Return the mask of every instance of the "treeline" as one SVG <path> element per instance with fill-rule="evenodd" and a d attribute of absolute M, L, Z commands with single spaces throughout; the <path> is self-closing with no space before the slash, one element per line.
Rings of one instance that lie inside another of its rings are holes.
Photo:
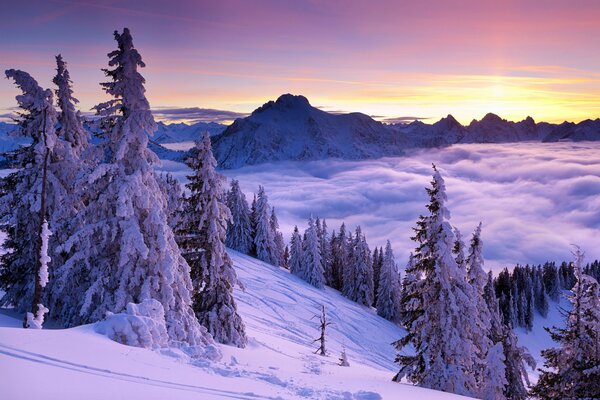
<path fill-rule="evenodd" d="M 390 244 L 371 250 L 359 225 L 353 233 L 348 231 L 344 222 L 337 231 L 329 233 L 326 220 L 310 218 L 303 233 L 295 226 L 288 245 L 284 245 L 284 240 L 279 228 L 275 210 L 269 204 L 264 188 L 261 185 L 250 206 L 237 180 L 233 179 L 225 196 L 227 205 L 231 211 L 231 219 L 228 227 L 226 243 L 228 247 L 259 259 L 268 263 L 288 269 L 294 274 L 317 288 L 321 288 L 326 285 L 341 291 L 343 295 L 360 304 L 376 307 L 379 314 L 392 321 L 398 321 L 399 317 L 398 307 L 400 292 L 400 278 Z"/>
<path fill-rule="evenodd" d="M 514 326 L 524 327 L 528 330 L 532 329 L 534 323 L 535 311 L 546 318 L 549 307 L 549 299 L 557 303 L 564 290 L 571 290 L 576 282 L 576 273 L 573 263 L 563 262 L 558 265 L 554 262 L 547 262 L 542 265 L 531 266 L 527 265 L 523 266 L 517 264 L 510 272 L 507 267 L 494 278 L 494 289 L 499 302 L 499 307 L 504 321 Z M 600 261 L 596 260 L 583 267 L 583 273 L 599 280 L 600 276 Z"/>

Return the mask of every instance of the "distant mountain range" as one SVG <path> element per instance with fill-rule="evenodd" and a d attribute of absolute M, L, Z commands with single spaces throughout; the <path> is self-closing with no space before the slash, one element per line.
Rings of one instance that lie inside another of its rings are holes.
<path fill-rule="evenodd" d="M 501 143 L 527 141 L 553 142 L 563 140 L 581 141 L 586 140 L 600 140 L 600 119 L 583 121 L 578 124 L 567 122 L 561 124 L 537 123 L 530 117 L 518 122 L 507 121 L 494 114 L 487 114 L 481 121 L 474 120 L 467 126 L 461 125 L 451 114 L 432 124 L 416 121 L 409 124 L 383 124 L 362 113 L 331 114 L 311 106 L 306 97 L 284 94 L 275 101 L 269 101 L 245 118 L 239 119 L 213 138 L 213 148 L 220 168 L 235 168 L 267 162 L 287 160 L 314 160 L 334 157 L 346 159 L 361 159 L 402 155 L 405 149 L 447 146 L 458 143 Z"/>
<path fill-rule="evenodd" d="M 207 131 L 213 138 L 213 149 L 220 168 L 229 169 L 269 162 L 288 160 L 314 160 L 330 158 L 338 158 L 355 160 L 402 155 L 407 149 L 416 148 L 441 147 L 459 143 L 502 143 L 528 141 L 554 142 L 564 140 L 577 141 L 600 140 L 600 119 L 586 120 L 579 123 L 564 122 L 560 124 L 537 123 L 530 117 L 518 122 L 507 121 L 494 114 L 489 113 L 481 120 L 474 120 L 465 127 L 450 115 L 432 124 L 417 121 L 407 124 L 383 124 L 362 113 L 332 114 L 313 107 L 304 96 L 284 94 L 275 101 L 269 101 L 244 118 L 236 119 L 230 126 L 201 122 L 189 125 L 181 123 L 167 124 L 159 121 L 157 130 L 151 140 L 151 147 L 162 159 L 183 160 L 185 152 L 166 149 L 162 144 L 194 141 Z M 13 149 L 28 141 L 9 134 L 17 127 L 13 124 L 0 122 L 0 152 Z"/>

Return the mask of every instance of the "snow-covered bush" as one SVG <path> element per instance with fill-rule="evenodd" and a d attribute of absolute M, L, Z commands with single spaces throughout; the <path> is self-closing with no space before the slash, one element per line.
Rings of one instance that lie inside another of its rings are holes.
<path fill-rule="evenodd" d="M 107 312 L 106 319 L 96 324 L 95 330 L 99 333 L 104 334 L 112 340 L 126 345 L 154 349 L 166 347 L 169 339 L 166 326 L 164 309 L 162 305 L 158 300 L 152 299 L 146 299 L 141 304 L 132 303 L 128 303 L 125 311 L 120 313 L 115 313 Z"/>

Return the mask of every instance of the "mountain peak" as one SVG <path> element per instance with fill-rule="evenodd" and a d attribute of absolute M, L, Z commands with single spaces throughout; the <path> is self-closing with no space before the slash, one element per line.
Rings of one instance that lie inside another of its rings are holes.
<path fill-rule="evenodd" d="M 484 117 L 480 122 L 491 123 L 502 122 L 503 120 L 502 118 L 497 115 L 493 113 L 487 113 Z"/>
<path fill-rule="evenodd" d="M 287 94 L 280 95 L 276 101 L 269 101 L 260 107 L 256 109 L 253 113 L 260 113 L 269 109 L 276 109 L 280 110 L 291 109 L 307 109 L 312 107 L 309 102 L 307 98 L 301 95 L 295 95 L 287 93 Z"/>

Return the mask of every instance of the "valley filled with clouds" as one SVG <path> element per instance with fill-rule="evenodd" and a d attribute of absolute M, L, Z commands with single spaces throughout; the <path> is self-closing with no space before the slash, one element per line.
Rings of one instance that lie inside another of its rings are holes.
<path fill-rule="evenodd" d="M 466 242 L 479 221 L 483 222 L 484 254 L 487 266 L 495 269 L 520 263 L 541 263 L 547 260 L 558 261 L 571 259 L 571 243 L 580 245 L 590 261 L 600 256 L 600 142 L 563 142 L 550 144 L 536 143 L 485 144 L 455 145 L 447 148 L 419 150 L 402 157 L 363 161 L 332 160 L 308 162 L 282 162 L 242 168 L 225 172 L 228 177 L 238 179 L 249 200 L 260 184 L 265 186 L 270 201 L 276 208 L 282 230 L 287 239 L 296 223 L 303 230 L 310 214 L 326 219 L 330 229 L 337 229 L 343 220 L 352 230 L 358 223 L 362 226 L 371 247 L 384 245 L 386 238 L 391 240 L 398 264 L 403 266 L 415 244 L 409 239 L 418 216 L 426 211 L 427 196 L 424 188 L 429 185 L 432 173 L 431 164 L 435 162 L 445 178 L 452 224 L 460 229 Z"/>

